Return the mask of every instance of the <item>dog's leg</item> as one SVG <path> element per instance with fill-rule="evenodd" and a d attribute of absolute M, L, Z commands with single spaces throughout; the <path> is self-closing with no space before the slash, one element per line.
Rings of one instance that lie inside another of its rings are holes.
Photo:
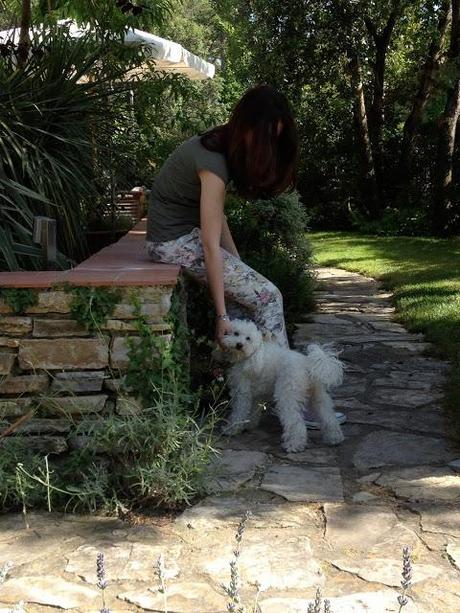
<path fill-rule="evenodd" d="M 237 434 L 247 429 L 250 419 L 251 411 L 253 402 L 250 383 L 247 379 L 242 378 L 233 386 L 230 382 L 230 390 L 232 410 L 226 425 L 222 429 L 222 434 L 229 436 Z"/>
<path fill-rule="evenodd" d="M 260 422 L 263 410 L 263 404 L 261 401 L 253 400 L 250 417 L 246 429 L 248 430 L 252 430 L 256 429 Z"/>
<path fill-rule="evenodd" d="M 344 441 L 344 437 L 340 425 L 337 420 L 334 409 L 334 404 L 332 399 L 325 388 L 324 384 L 317 382 L 311 382 L 310 395 L 311 406 L 317 414 L 320 420 L 322 436 L 324 442 L 329 445 L 336 445 Z"/>
<path fill-rule="evenodd" d="M 307 446 L 307 429 L 301 414 L 302 404 L 296 393 L 290 386 L 288 382 L 284 381 L 276 385 L 274 394 L 275 406 L 275 411 L 280 421 L 283 430 L 282 437 L 282 447 L 287 452 L 299 452 L 304 450 Z"/>

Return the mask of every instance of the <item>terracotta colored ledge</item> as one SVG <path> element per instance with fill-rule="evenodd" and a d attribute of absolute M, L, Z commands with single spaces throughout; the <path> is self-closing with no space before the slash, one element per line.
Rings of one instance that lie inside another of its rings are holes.
<path fill-rule="evenodd" d="M 146 221 L 143 220 L 117 242 L 99 251 L 72 269 L 64 271 L 46 271 L 0 272 L 0 287 L 23 288 L 48 288 L 56 285 L 67 284 L 82 286 L 174 286 L 178 281 L 180 266 L 152 262 L 148 257 L 145 250 Z"/>

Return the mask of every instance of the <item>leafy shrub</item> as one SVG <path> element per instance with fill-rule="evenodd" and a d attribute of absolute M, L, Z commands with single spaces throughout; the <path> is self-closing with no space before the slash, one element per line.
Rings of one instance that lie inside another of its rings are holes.
<path fill-rule="evenodd" d="M 79 39 L 72 38 L 63 24 L 57 26 L 49 23 L 41 29 L 36 27 L 32 42 L 32 52 L 24 67 L 18 68 L 14 53 L 0 58 L 0 215 L 0 270 L 38 269 L 42 268 L 42 250 L 32 242 L 33 217 L 39 214 L 59 219 L 57 229 L 58 267 L 69 268 L 70 260 L 82 260 L 87 252 L 83 230 L 100 220 L 109 209 L 108 204 L 118 189 L 129 189 L 136 179 L 147 179 L 137 176 L 140 168 L 150 168 L 151 141 L 143 137 L 142 125 L 149 124 L 150 117 L 143 117 L 139 104 L 149 109 L 168 87 L 175 92 L 186 79 L 173 74 L 166 77 L 154 69 L 153 62 L 147 61 L 139 49 L 122 46 L 116 36 L 98 37 L 92 29 Z M 149 72 L 146 84 L 138 84 L 129 71 L 142 63 Z M 138 91 L 135 116 L 130 100 L 129 90 Z M 105 17 L 103 26 L 110 27 Z"/>
<path fill-rule="evenodd" d="M 103 421 L 103 427 L 93 424 L 88 437 L 88 442 L 80 452 L 75 454 L 75 464 L 86 479 L 96 476 L 96 482 L 104 485 L 99 495 L 93 486 L 77 498 L 86 508 L 93 492 L 97 494 L 91 503 L 96 509 L 106 506 L 130 508 L 142 505 L 175 508 L 188 504 L 197 496 L 205 491 L 204 471 L 213 453 L 211 442 L 213 427 L 213 419 L 200 425 L 187 410 L 176 406 L 174 390 L 170 390 L 164 394 L 162 402 L 137 412 L 133 405 L 133 413 L 126 415 L 113 415 Z M 98 457 L 102 450 L 106 459 L 102 466 Z M 80 424 L 79 431 L 85 431 L 88 425 Z"/>
<path fill-rule="evenodd" d="M 421 207 L 415 208 L 399 208 L 386 207 L 379 219 L 371 220 L 358 212 L 351 212 L 351 220 L 352 228 L 364 234 L 368 234 L 382 236 L 426 236 L 430 235 L 430 231 L 429 220 L 427 210 Z"/>
<path fill-rule="evenodd" d="M 311 275 L 306 270 L 305 265 L 302 261 L 296 260 L 282 252 L 279 251 L 272 254 L 264 255 L 253 254 L 248 257 L 247 261 L 252 267 L 275 283 L 282 293 L 284 302 L 284 311 L 288 329 L 290 329 L 300 315 L 313 309 L 313 284 Z"/>
<path fill-rule="evenodd" d="M 246 262 L 277 285 L 283 294 L 285 313 L 288 322 L 292 322 L 303 312 L 310 310 L 313 305 L 313 293 L 312 276 L 310 271 L 311 251 L 306 236 L 308 215 L 300 200 L 297 191 L 271 199 L 248 202 L 231 195 L 228 199 L 228 219 L 240 253 Z"/>
<path fill-rule="evenodd" d="M 53 510 L 70 509 L 81 512 L 129 510 L 140 506 L 147 507 L 180 508 L 205 491 L 204 472 L 214 452 L 211 442 L 214 425 L 213 413 L 204 421 L 200 422 L 194 417 L 193 406 L 178 406 L 176 389 L 165 390 L 157 403 L 142 409 L 133 400 L 131 408 L 128 401 L 123 415 L 113 414 L 105 416 L 100 420 L 85 419 L 73 425 L 69 438 L 72 449 L 63 456 L 54 457 L 31 451 L 26 437 L 10 437 L 2 441 L 0 457 L 0 500 L 3 510 L 38 508 Z M 195 396 L 194 408 L 198 407 L 198 397 Z"/>

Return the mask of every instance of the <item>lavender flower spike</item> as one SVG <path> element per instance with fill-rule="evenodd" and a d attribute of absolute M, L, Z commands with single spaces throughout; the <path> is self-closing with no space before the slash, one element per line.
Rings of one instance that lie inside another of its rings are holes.
<path fill-rule="evenodd" d="M 412 566 L 410 553 L 410 549 L 407 546 L 403 548 L 403 565 L 402 576 L 403 578 L 401 582 L 402 589 L 402 593 L 398 597 L 398 602 L 400 606 L 398 613 L 400 613 L 403 607 L 408 604 L 409 601 L 406 595 L 407 590 L 411 588 L 412 574 Z"/>
<path fill-rule="evenodd" d="M 401 584 L 404 589 L 407 589 L 411 587 L 412 573 L 412 569 L 410 553 L 410 550 L 407 546 L 403 548 L 403 573 L 402 571 L 403 580 Z"/>
<path fill-rule="evenodd" d="M 107 587 L 108 583 L 106 579 L 105 570 L 105 561 L 104 554 L 101 552 L 97 554 L 97 560 L 96 564 L 97 568 L 97 576 L 98 582 L 97 584 L 100 589 L 103 590 Z"/>

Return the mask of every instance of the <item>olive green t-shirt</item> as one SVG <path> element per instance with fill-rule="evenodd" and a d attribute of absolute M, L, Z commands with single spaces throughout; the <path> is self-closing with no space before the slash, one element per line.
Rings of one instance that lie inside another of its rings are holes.
<path fill-rule="evenodd" d="M 200 205 L 201 185 L 198 173 L 202 169 L 211 171 L 220 177 L 227 186 L 229 179 L 226 159 L 224 154 L 207 150 L 200 142 L 200 136 L 196 135 L 181 144 L 169 157 L 163 165 L 152 186 L 149 203 L 146 240 L 155 242 L 173 240 L 189 232 L 195 227 L 200 227 Z"/>

